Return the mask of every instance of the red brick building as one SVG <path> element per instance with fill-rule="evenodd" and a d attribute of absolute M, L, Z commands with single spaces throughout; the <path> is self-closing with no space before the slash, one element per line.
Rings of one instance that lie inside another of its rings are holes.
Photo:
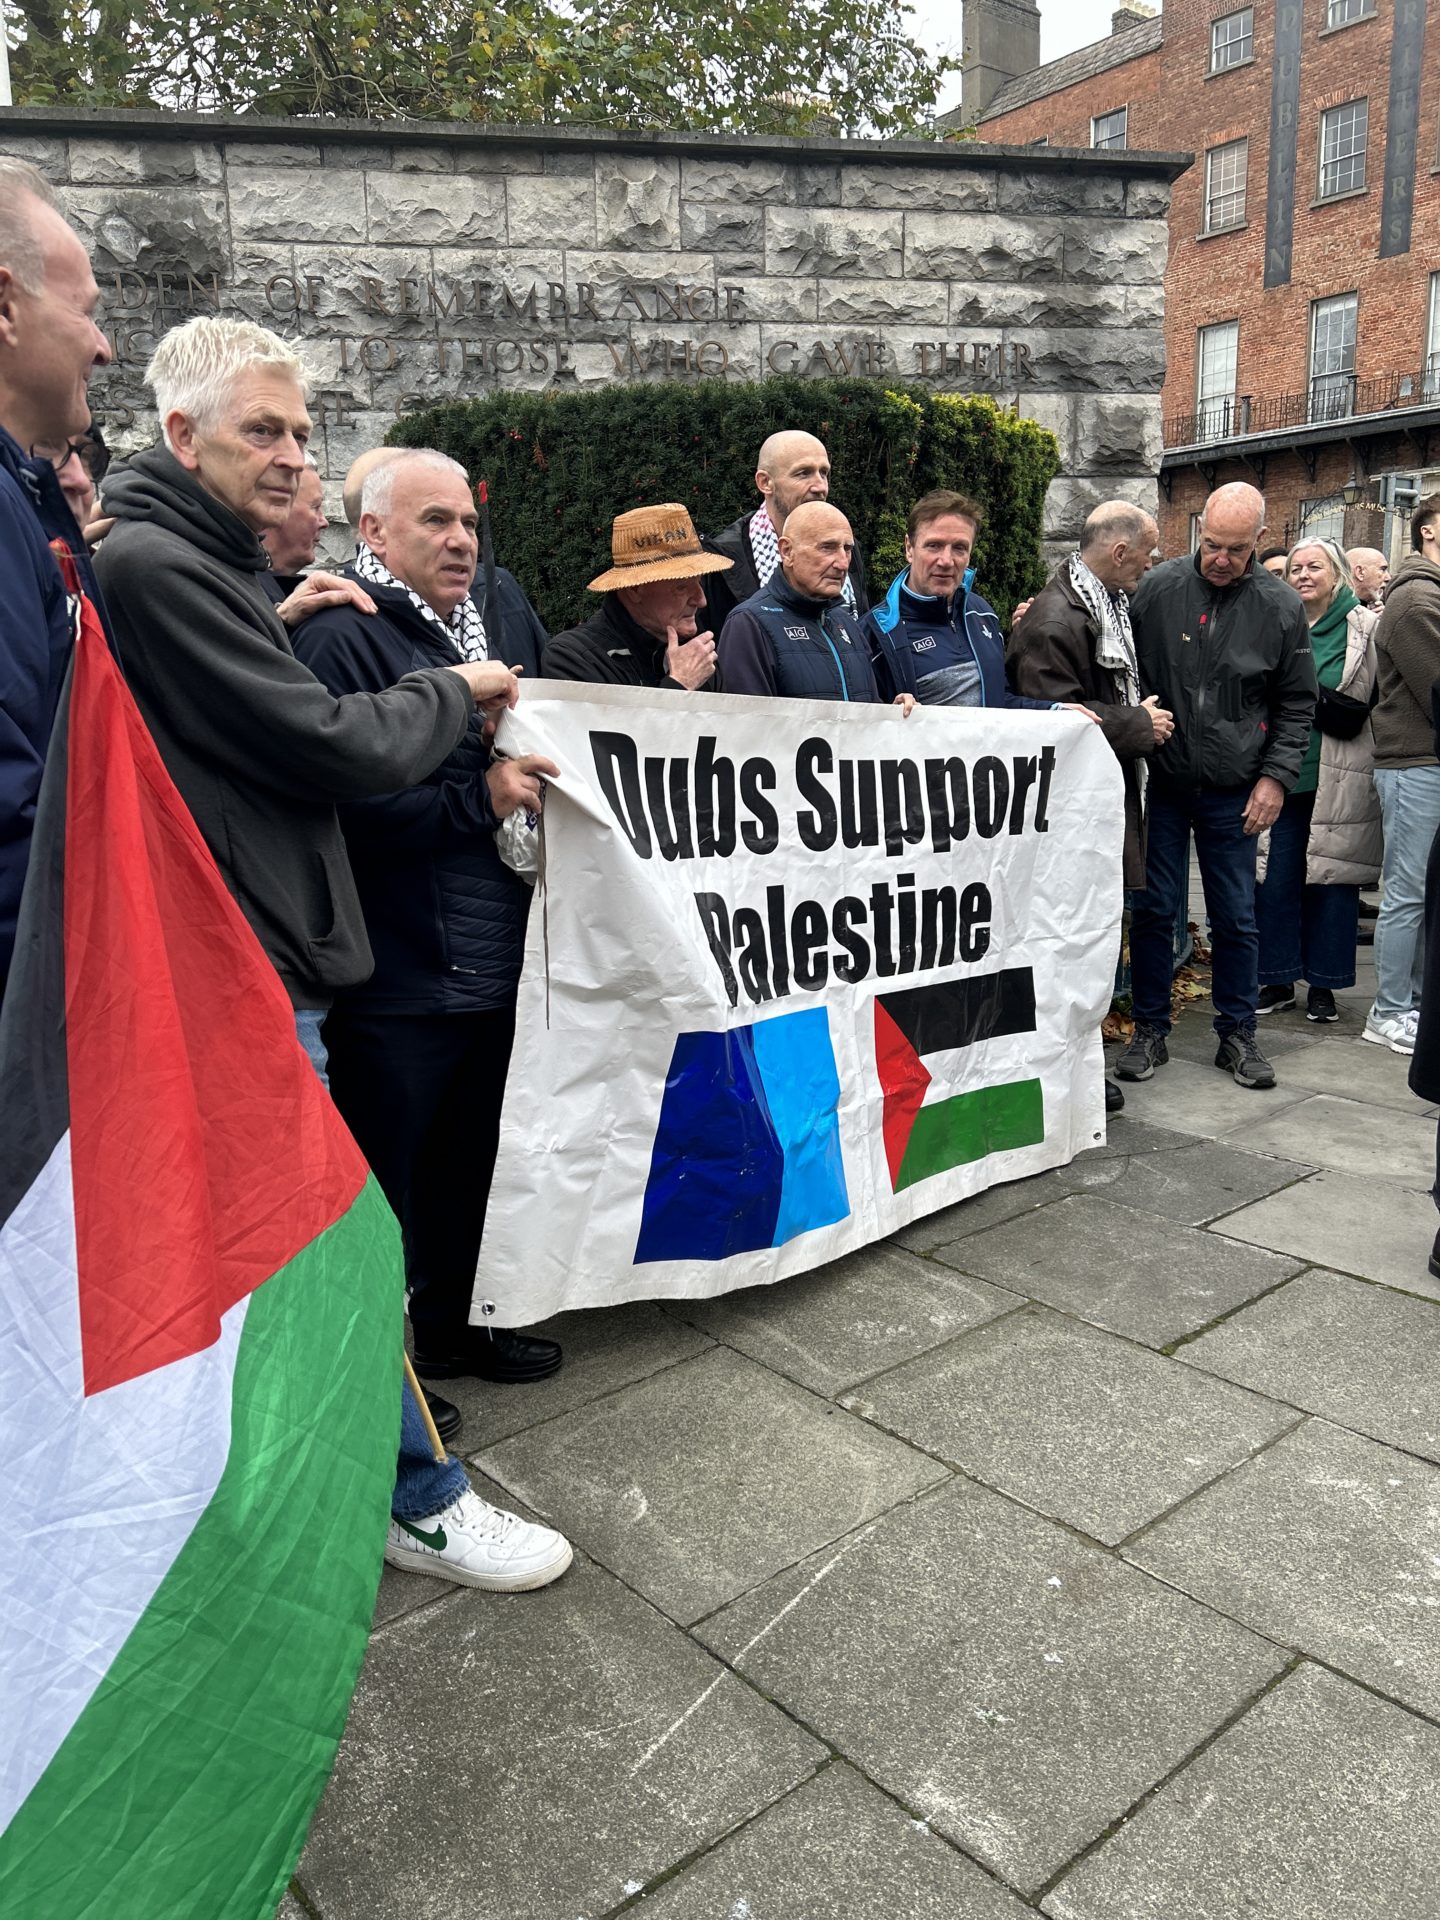
<path fill-rule="evenodd" d="M 1003 82 L 978 114 L 983 141 L 1074 147 L 1117 146 L 1194 152 L 1195 164 L 1176 183 L 1170 216 L 1161 515 L 1165 550 L 1182 551 L 1192 538 L 1193 517 L 1212 485 L 1244 477 L 1266 490 L 1272 541 L 1290 543 L 1303 528 L 1395 550 L 1407 545 L 1406 502 L 1440 485 L 1440 0 L 1167 0 L 1159 18 L 1134 5 L 1117 14 L 1110 37 Z"/>

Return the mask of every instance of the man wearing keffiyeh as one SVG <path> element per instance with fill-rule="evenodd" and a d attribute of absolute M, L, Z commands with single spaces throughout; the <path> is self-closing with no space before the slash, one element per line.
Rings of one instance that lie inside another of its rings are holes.
<path fill-rule="evenodd" d="M 1006 667 L 1016 691 L 1033 697 L 1084 703 L 1094 714 L 1121 763 L 1125 791 L 1124 885 L 1131 890 L 1145 885 L 1144 805 L 1148 757 L 1170 736 L 1174 721 L 1155 695 L 1146 696 L 1140 681 L 1128 600 L 1150 565 L 1159 532 L 1152 516 L 1128 502 L 1115 501 L 1097 506 L 1086 521 L 1078 550 L 1063 561 L 1014 630 Z M 1106 1081 L 1107 1111 L 1117 1111 L 1124 1103 L 1119 1087 Z"/>

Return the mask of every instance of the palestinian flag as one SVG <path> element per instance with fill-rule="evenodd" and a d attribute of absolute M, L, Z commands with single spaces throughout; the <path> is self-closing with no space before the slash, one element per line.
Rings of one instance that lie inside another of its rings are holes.
<path fill-rule="evenodd" d="M 0 1914 L 27 1920 L 268 1920 L 283 1892 L 335 1753 L 364 1649 L 394 1480 L 401 1385 L 401 1264 L 394 1220 L 298 1043 L 288 999 L 225 887 L 118 674 L 92 609 L 83 602 L 75 659 L 42 790 L 17 952 L 0 1023 L 0 1451 L 5 1489 L 0 1575 Z"/>
<path fill-rule="evenodd" d="M 996 1058 L 1014 1058 L 1014 1050 L 989 1048 L 984 1044 L 1036 1031 L 1034 977 L 1031 968 L 1012 968 L 875 996 L 874 1007 L 876 1061 L 883 1097 L 883 1136 L 892 1190 L 897 1193 L 936 1174 L 1005 1151 L 1040 1143 L 1045 1133 L 1042 1087 L 1037 1076 L 1004 1077 Z"/>

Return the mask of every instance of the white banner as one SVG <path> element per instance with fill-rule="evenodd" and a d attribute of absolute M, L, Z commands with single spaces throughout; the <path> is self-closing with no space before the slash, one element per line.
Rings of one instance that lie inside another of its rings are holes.
<path fill-rule="evenodd" d="M 1068 713 L 840 705 L 530 683 L 499 734 L 505 751 L 545 754 L 563 770 L 545 800 L 544 871 L 531 914 L 515 1044 L 471 1320 L 523 1326 L 565 1309 L 654 1297 L 702 1297 L 808 1270 L 991 1185 L 1062 1164 L 1105 1138 L 1100 1023 L 1111 998 L 1121 910 L 1122 779 L 1099 727 Z"/>

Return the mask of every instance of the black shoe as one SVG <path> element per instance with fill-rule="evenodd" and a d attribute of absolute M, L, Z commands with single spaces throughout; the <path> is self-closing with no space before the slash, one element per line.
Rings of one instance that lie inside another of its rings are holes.
<path fill-rule="evenodd" d="M 1253 1090 L 1267 1090 L 1276 1085 L 1275 1071 L 1258 1047 L 1253 1028 L 1241 1028 L 1221 1040 L 1215 1059 L 1216 1066 L 1230 1072 L 1237 1085 Z"/>
<path fill-rule="evenodd" d="M 1359 927 L 1357 933 L 1357 946 L 1373 946 L 1375 938 L 1373 922 L 1364 922 Z"/>
<path fill-rule="evenodd" d="M 466 1377 L 475 1377 L 506 1384 L 533 1382 L 553 1374 L 562 1364 L 562 1351 L 558 1343 L 507 1329 L 469 1328 L 460 1345 L 450 1350 L 415 1351 L 415 1371 L 424 1378 L 445 1380 Z"/>
<path fill-rule="evenodd" d="M 1123 1091 L 1113 1080 L 1106 1078 L 1104 1082 L 1105 1098 L 1105 1111 L 1107 1116 L 1124 1110 L 1125 1102 Z"/>
<path fill-rule="evenodd" d="M 1294 982 L 1286 984 L 1268 985 L 1259 989 L 1257 1013 L 1262 1015 L 1284 1010 L 1293 1009 L 1296 1005 Z"/>
<path fill-rule="evenodd" d="M 421 1388 L 441 1442 L 446 1445 L 457 1436 L 462 1425 L 462 1414 L 457 1406 L 441 1396 Z"/>
<path fill-rule="evenodd" d="M 1437 1232 L 1428 1261 L 1428 1270 L 1433 1277 L 1440 1279 L 1440 1231 Z"/>
<path fill-rule="evenodd" d="M 1310 988 L 1307 995 L 1307 1010 L 1306 1017 L 1309 1022 L 1331 1024 L 1339 1022 L 1339 1014 L 1333 992 L 1322 988 Z"/>
<path fill-rule="evenodd" d="M 1168 1063 L 1168 1049 L 1165 1036 L 1150 1028 L 1137 1024 L 1131 1041 L 1116 1062 L 1114 1069 L 1117 1079 L 1138 1082 L 1148 1080 L 1153 1074 L 1155 1067 Z"/>
<path fill-rule="evenodd" d="M 1367 901 L 1362 897 L 1359 902 L 1359 916 L 1362 920 L 1373 921 L 1378 918 L 1379 910 L 1378 905 Z"/>

